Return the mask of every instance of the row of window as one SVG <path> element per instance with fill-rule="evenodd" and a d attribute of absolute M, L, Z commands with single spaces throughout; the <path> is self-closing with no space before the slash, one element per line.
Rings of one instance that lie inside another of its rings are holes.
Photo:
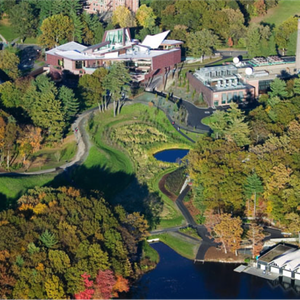
<path fill-rule="evenodd" d="M 236 101 L 238 100 L 242 100 L 244 98 L 244 94 L 243 91 L 239 91 L 241 92 L 236 92 L 222 93 L 222 99 L 221 104 L 223 105 L 228 104 L 232 102 L 232 100 Z M 214 100 L 214 105 L 217 106 L 219 105 L 219 101 L 217 99 L 215 102 Z M 216 94 L 215 96 L 217 96 Z"/>

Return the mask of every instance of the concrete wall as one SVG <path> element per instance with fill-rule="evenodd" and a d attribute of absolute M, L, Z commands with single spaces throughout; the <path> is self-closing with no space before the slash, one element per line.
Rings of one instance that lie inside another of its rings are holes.
<path fill-rule="evenodd" d="M 64 69 L 67 70 L 68 70 L 72 72 L 75 70 L 75 62 L 71 60 L 67 59 L 64 59 Z"/>

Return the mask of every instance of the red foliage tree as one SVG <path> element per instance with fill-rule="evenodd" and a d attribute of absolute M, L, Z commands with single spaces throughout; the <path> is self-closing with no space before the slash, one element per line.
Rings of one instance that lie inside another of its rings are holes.
<path fill-rule="evenodd" d="M 233 41 L 231 37 L 229 37 L 227 42 L 229 47 L 232 47 L 233 45 Z"/>
<path fill-rule="evenodd" d="M 116 281 L 113 272 L 110 270 L 104 270 L 106 271 L 99 270 L 99 272 L 96 278 L 95 287 L 94 299 L 108 299 L 112 298 L 113 294 L 113 289 L 116 283 Z"/>
<path fill-rule="evenodd" d="M 74 295 L 75 299 L 92 299 L 93 295 L 94 295 L 95 291 L 94 289 L 90 289 L 93 285 L 93 281 L 90 281 L 89 279 L 90 277 L 91 276 L 85 273 L 80 276 L 82 277 L 84 282 L 85 290 Z"/>

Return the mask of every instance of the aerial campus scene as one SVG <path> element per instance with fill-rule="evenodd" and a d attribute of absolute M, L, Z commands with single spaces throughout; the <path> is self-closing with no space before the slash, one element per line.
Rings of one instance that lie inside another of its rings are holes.
<path fill-rule="evenodd" d="M 0 0 L 0 299 L 289 299 L 299 299 L 300 292 L 300 0 Z"/>

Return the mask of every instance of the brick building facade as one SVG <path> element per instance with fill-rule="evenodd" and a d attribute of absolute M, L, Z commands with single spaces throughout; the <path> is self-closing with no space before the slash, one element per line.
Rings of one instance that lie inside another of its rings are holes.
<path fill-rule="evenodd" d="M 119 6 L 124 6 L 128 8 L 130 10 L 135 13 L 139 7 L 139 0 L 86 0 L 85 6 L 84 7 L 85 11 L 86 11 L 91 14 L 101 14 L 107 12 L 112 12 Z"/>

